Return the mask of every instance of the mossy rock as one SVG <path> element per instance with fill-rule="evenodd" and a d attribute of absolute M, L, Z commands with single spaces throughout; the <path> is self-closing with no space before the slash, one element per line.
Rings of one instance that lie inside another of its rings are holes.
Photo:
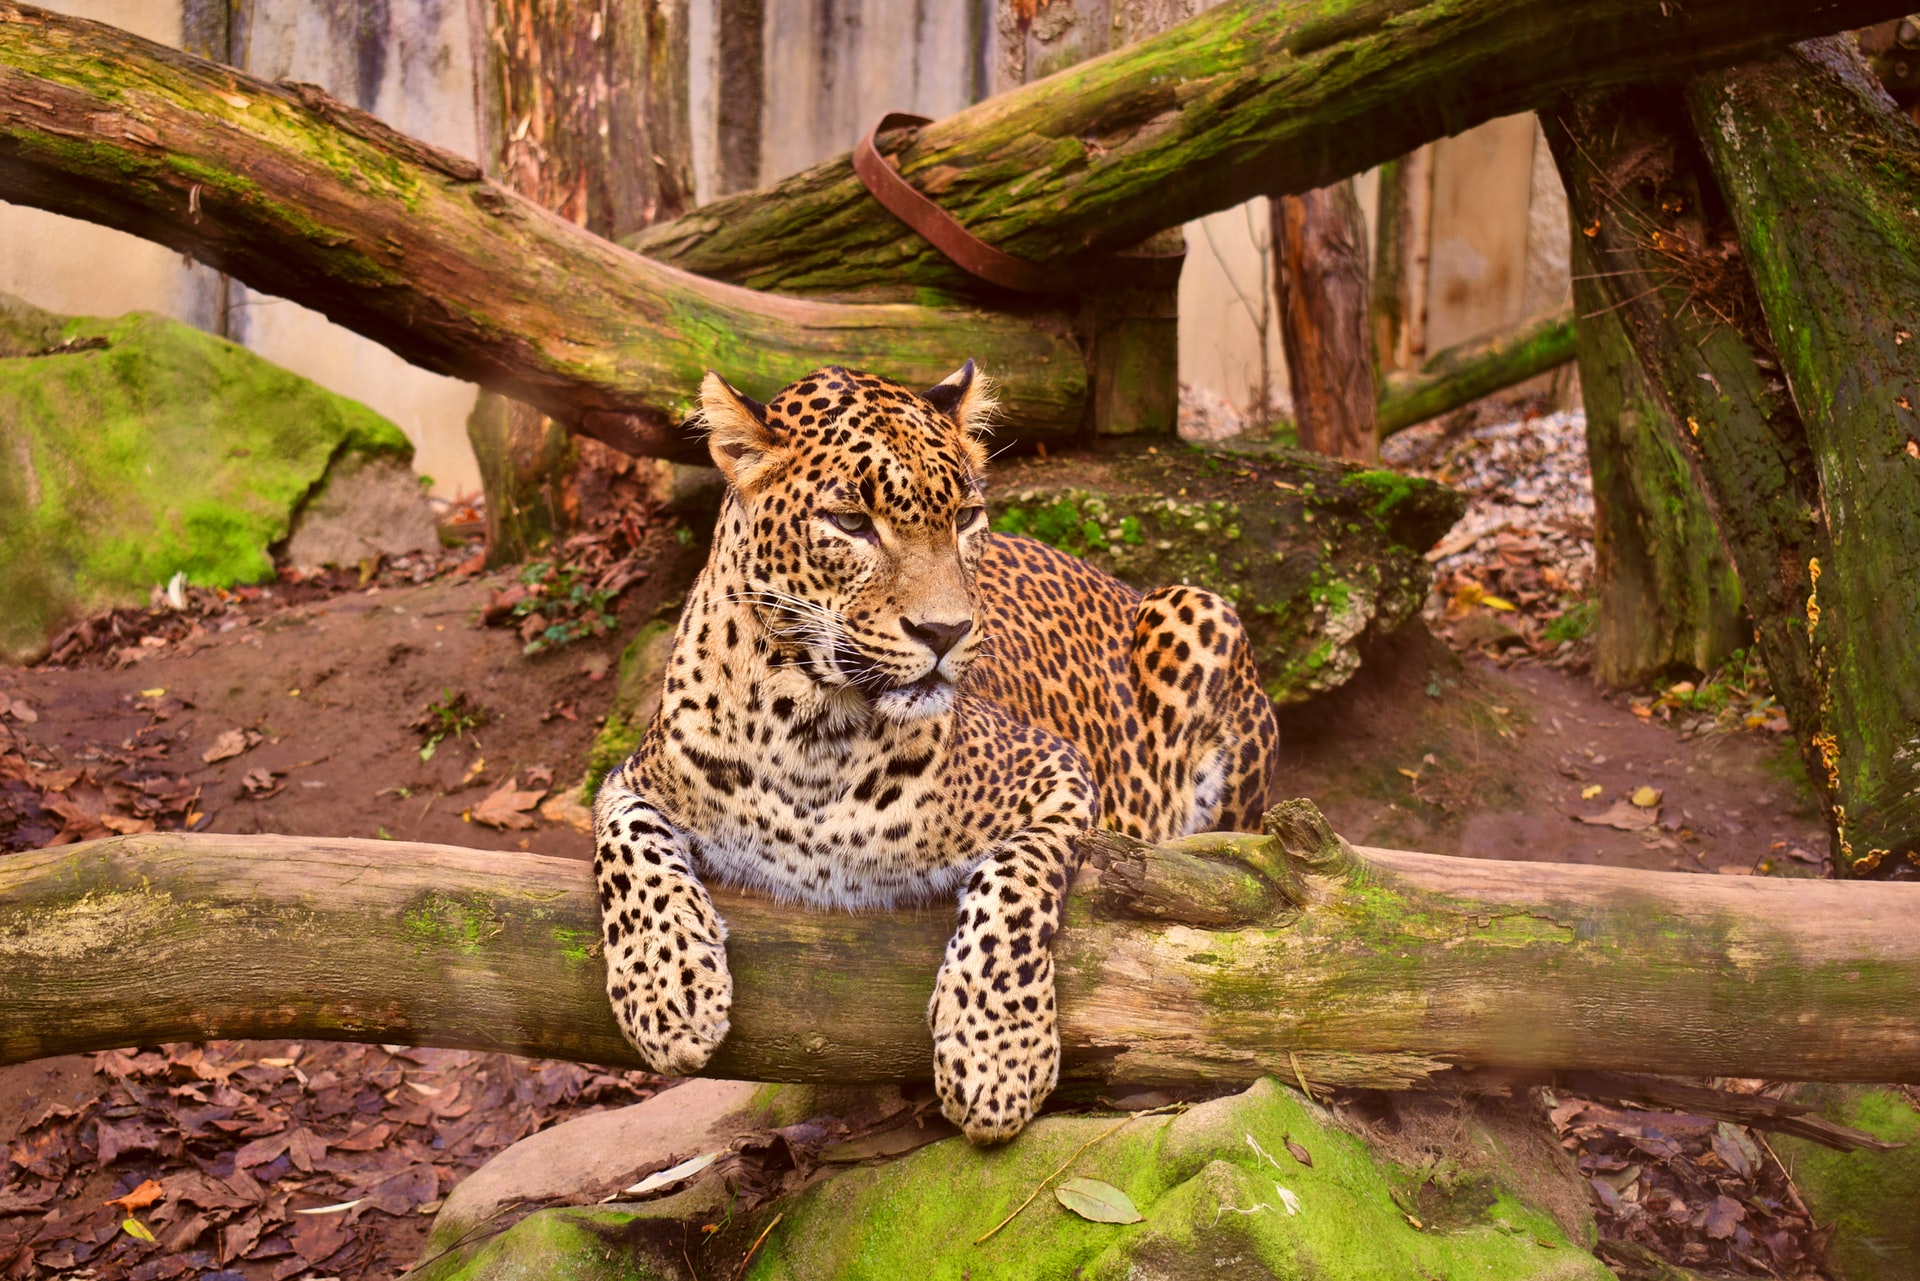
<path fill-rule="evenodd" d="M 1076 555 L 1144 591 L 1178 582 L 1208 588 L 1233 601 L 1252 636 L 1262 681 L 1276 703 L 1296 703 L 1343 684 L 1358 669 L 1365 640 L 1391 631 L 1418 612 L 1429 590 L 1430 572 L 1423 555 L 1461 515 L 1465 500 L 1443 485 L 1389 471 L 1369 470 L 1305 452 L 1275 449 L 1253 455 L 1164 443 L 1120 443 L 1094 452 L 1013 460 L 992 469 L 989 498 L 994 528 L 1039 539 Z"/>
<path fill-rule="evenodd" d="M 1042 1118 L 1009 1145 L 981 1151 L 956 1138 L 937 1142 L 892 1162 L 846 1170 L 749 1214 L 714 1215 L 710 1197 L 689 1220 L 676 1215 L 689 1192 L 656 1203 L 541 1210 L 482 1245 L 448 1255 L 418 1275 L 438 1281 L 534 1276 L 682 1278 L 689 1259 L 701 1276 L 730 1276 L 761 1233 L 766 1237 L 745 1275 L 758 1281 L 891 1281 L 895 1278 L 1010 1278 L 1393 1277 L 1487 1281 L 1610 1278 L 1610 1273 L 1543 1211 L 1495 1176 L 1498 1161 L 1476 1171 L 1456 1167 L 1436 1193 L 1431 1171 L 1398 1166 L 1332 1123 L 1324 1111 L 1270 1080 L 1239 1094 L 1172 1115 Z M 1078 1217 L 1055 1200 L 1049 1176 L 1065 1163 L 1068 1177 L 1099 1179 L 1123 1192 L 1142 1217 L 1136 1224 L 1101 1223 Z M 973 1244 L 1043 1184 L 1049 1188 L 983 1244 Z M 1309 1156 L 1305 1165 L 1288 1148 L 1289 1139 Z"/>
<path fill-rule="evenodd" d="M 1814 1104 L 1826 1118 L 1878 1138 L 1907 1145 L 1897 1150 L 1839 1152 L 1803 1139 L 1777 1135 L 1770 1140 L 1818 1223 L 1835 1225 L 1824 1268 L 1835 1281 L 1907 1281 L 1920 1276 L 1920 1110 L 1898 1087 L 1818 1085 L 1801 1087 L 1794 1101 Z"/>
<path fill-rule="evenodd" d="M 150 587 L 182 572 L 196 585 L 221 586 L 269 578 L 275 571 L 270 548 L 287 537 L 295 514 L 337 458 L 349 453 L 409 460 L 412 448 L 398 428 L 358 403 L 333 394 L 241 348 L 169 319 L 139 312 L 112 319 L 58 317 L 0 295 L 0 591 L 11 607 L 0 619 L 0 653 L 17 661 L 36 659 L 58 628 L 100 607 L 145 603 Z"/>

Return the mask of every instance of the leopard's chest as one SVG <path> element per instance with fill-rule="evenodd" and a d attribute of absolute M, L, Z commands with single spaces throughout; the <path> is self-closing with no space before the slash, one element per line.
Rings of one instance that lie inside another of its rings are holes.
<path fill-rule="evenodd" d="M 822 907 L 887 907 L 951 894 L 976 861 L 982 845 L 953 822 L 953 806 L 942 792 L 938 753 L 915 744 L 916 754 L 903 753 L 887 743 L 855 743 L 836 751 L 803 753 L 768 744 L 760 751 L 742 751 L 685 734 L 665 744 L 658 763 L 674 776 L 671 809 L 704 878 Z"/>

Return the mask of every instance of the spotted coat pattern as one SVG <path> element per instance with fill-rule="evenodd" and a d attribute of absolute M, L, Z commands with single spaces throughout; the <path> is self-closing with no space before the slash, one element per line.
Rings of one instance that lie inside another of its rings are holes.
<path fill-rule="evenodd" d="M 658 1072 L 697 1071 L 727 1034 L 731 995 L 723 925 L 704 883 L 737 884 L 812 906 L 887 907 L 958 895 L 958 919 L 930 1001 L 935 1081 L 945 1114 L 978 1143 L 1016 1134 L 1057 1082 L 1059 1051 L 1051 952 L 1079 835 L 1100 824 L 1151 840 L 1222 826 L 1254 828 L 1268 801 L 1277 731 L 1238 618 L 1222 598 L 1182 586 L 1145 595 L 1044 544 L 988 531 L 982 501 L 984 454 L 974 435 L 991 406 L 971 364 L 921 395 L 878 377 L 832 367 L 814 372 L 761 407 L 709 374 L 702 403 L 714 458 L 729 481 L 709 561 L 690 593 L 668 663 L 661 708 L 635 754 L 606 778 L 594 812 L 609 995 L 622 1030 Z"/>

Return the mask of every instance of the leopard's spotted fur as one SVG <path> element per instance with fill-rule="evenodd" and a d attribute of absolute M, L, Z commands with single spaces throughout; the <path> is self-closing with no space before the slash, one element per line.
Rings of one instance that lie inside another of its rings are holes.
<path fill-rule="evenodd" d="M 636 754 L 607 777 L 594 810 L 610 999 L 623 1030 L 656 1070 L 679 1074 L 701 1068 L 727 1032 L 731 994 L 722 923 L 702 883 L 703 877 L 818 906 L 884 907 L 958 893 L 959 915 L 929 1009 L 942 1110 L 977 1143 L 1016 1134 L 1056 1083 L 1059 1049 L 1050 952 L 1079 834 L 1100 824 L 1153 840 L 1220 826 L 1254 828 L 1266 805 L 1277 731 L 1238 618 L 1222 598 L 1180 586 L 1144 595 L 1045 544 L 989 532 L 981 502 L 984 455 L 973 434 L 990 406 L 971 363 L 922 396 L 881 378 L 831 367 L 806 376 L 762 408 L 710 374 L 702 394 L 713 457 L 730 481 L 709 561 L 689 596 L 669 662 L 661 708 Z"/>

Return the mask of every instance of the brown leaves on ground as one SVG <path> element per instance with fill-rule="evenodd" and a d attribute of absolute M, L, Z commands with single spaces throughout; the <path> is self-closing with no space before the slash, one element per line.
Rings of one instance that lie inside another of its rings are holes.
<path fill-rule="evenodd" d="M 30 1105 L 8 1145 L 0 1195 L 0 1276 L 23 1277 L 82 1271 L 103 1281 L 162 1281 L 185 1275 L 280 1280 L 301 1274 L 392 1276 L 414 1261 L 440 1198 L 473 1168 L 516 1140 L 575 1114 L 635 1102 L 658 1089 L 657 1079 L 641 1073 L 609 1074 L 573 1064 L 462 1052 L 333 1044 L 217 1042 L 95 1054 L 92 1098 Z"/>
<path fill-rule="evenodd" d="M 1609 1258 L 1607 1241 L 1624 1241 L 1676 1264 L 1721 1275 L 1814 1281 L 1830 1230 L 1817 1228 L 1788 1175 L 1754 1131 L 1728 1122 L 1675 1112 L 1615 1108 L 1587 1100 L 1565 1098 L 1550 1113 L 1564 1146 L 1575 1154 L 1578 1171 L 1587 1178 L 1602 1238 L 1600 1257 Z"/>
<path fill-rule="evenodd" d="M 507 781 L 475 805 L 470 812 L 474 822 L 501 829 L 532 830 L 537 822 L 531 812 L 547 794 L 547 789 L 529 790 L 518 790 L 516 778 L 510 776 Z"/>
<path fill-rule="evenodd" d="M 1482 652 L 1506 665 L 1531 661 L 1579 669 L 1589 660 L 1584 641 L 1592 610 L 1585 602 L 1594 574 L 1593 509 L 1583 419 L 1579 414 L 1528 414 L 1504 421 L 1477 421 L 1500 410 L 1478 406 L 1393 436 L 1381 450 L 1388 465 L 1451 485 L 1468 497 L 1464 518 L 1425 556 L 1434 567 L 1434 597 L 1427 614 L 1430 626 L 1460 649 Z"/>
<path fill-rule="evenodd" d="M 627 587 L 648 576 L 636 553 L 658 518 L 654 504 L 659 496 L 638 485 L 629 485 L 621 498 L 587 519 L 588 529 L 565 539 L 548 557 L 522 566 L 514 582 L 494 591 L 481 617 L 485 626 L 513 626 L 530 655 L 590 636 L 602 635 L 614 626 L 614 602 Z"/>
<path fill-rule="evenodd" d="M 161 830 L 202 830 L 211 820 L 201 805 L 201 788 L 187 777 L 191 762 L 171 762 L 172 749 L 186 736 L 167 727 L 167 722 L 187 705 L 159 689 L 131 700 L 132 710 L 147 713 L 149 723 L 114 749 L 92 748 L 79 758 L 83 763 L 62 766 L 41 749 L 13 733 L 7 721 L 26 722 L 20 715 L 0 716 L 0 854 L 117 835 L 130 835 Z M 25 702 L 0 692 L 13 713 Z"/>
<path fill-rule="evenodd" d="M 261 742 L 263 737 L 259 731 L 245 728 L 235 728 L 222 733 L 211 746 L 201 753 L 202 763 L 211 764 L 238 756 Z"/>

